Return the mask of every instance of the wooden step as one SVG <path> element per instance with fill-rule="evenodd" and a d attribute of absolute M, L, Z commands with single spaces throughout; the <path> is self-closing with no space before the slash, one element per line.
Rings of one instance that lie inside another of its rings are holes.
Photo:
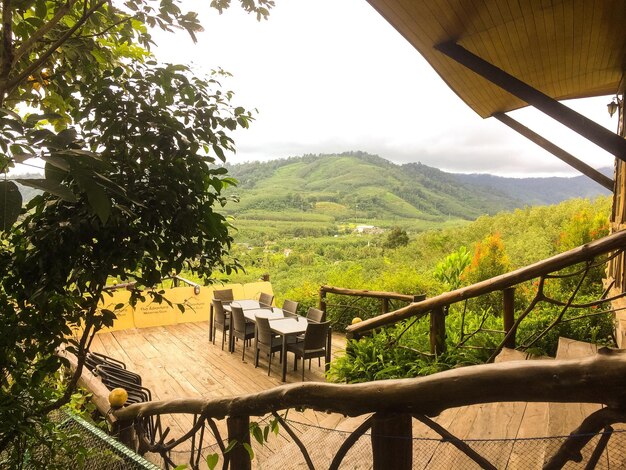
<path fill-rule="evenodd" d="M 492 403 L 467 406 L 447 411 L 448 415 L 442 418 L 450 421 L 446 424 L 437 420 L 441 424 L 459 439 L 512 439 L 524 436 L 539 431 L 541 423 L 546 421 L 541 414 L 547 414 L 547 404 L 530 404 L 523 402 L 509 402 L 507 403 Z M 478 466 L 462 453 L 448 443 L 440 443 L 434 450 L 432 457 L 425 466 L 414 465 L 414 468 L 438 469 L 443 468 L 473 468 Z M 494 442 L 491 450 L 488 445 L 475 444 L 475 450 L 486 458 L 498 468 L 506 468 L 510 457 L 520 457 L 519 452 L 515 450 L 515 440 L 508 442 Z M 494 362 L 504 362 L 525 360 L 538 358 L 517 350 L 505 348 L 496 358 Z M 520 465 L 514 462 L 513 468 L 530 468 L 526 465 L 521 465 L 521 460 L 517 459 Z M 525 455 L 524 463 L 529 462 Z"/>
<path fill-rule="evenodd" d="M 602 405 L 583 403 L 552 403 L 549 405 L 548 428 L 548 436 L 567 436 L 577 428 L 587 416 L 596 411 L 601 409 Z M 559 338 L 559 342 L 556 357 L 557 360 L 579 359 L 595 355 L 597 352 L 597 346 L 593 344 L 578 341 L 566 338 Z M 595 437 L 583 450 L 583 462 L 587 462 L 600 438 Z M 563 440 L 554 440 L 549 443 L 546 453 L 546 458 L 552 455 L 562 445 Z"/>

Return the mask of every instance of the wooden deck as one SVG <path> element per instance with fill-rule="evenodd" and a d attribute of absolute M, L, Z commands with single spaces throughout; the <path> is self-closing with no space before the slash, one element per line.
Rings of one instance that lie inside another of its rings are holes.
<path fill-rule="evenodd" d="M 235 353 L 229 353 L 220 347 L 221 331 L 215 345 L 208 342 L 208 324 L 204 322 L 111 332 L 97 335 L 91 349 L 125 361 L 128 368 L 142 375 L 145 386 L 151 390 L 156 401 L 184 397 L 219 397 L 253 393 L 281 385 L 278 354 L 273 362 L 271 376 L 267 376 L 267 361 L 262 359 L 258 368 L 254 368 L 252 349 L 247 348 L 245 362 L 241 361 L 241 343 L 237 343 Z M 545 458 L 551 455 L 562 441 L 536 441 L 528 438 L 569 434 L 585 416 L 598 407 L 576 404 L 516 403 L 495 403 L 449 409 L 434 419 L 460 439 L 506 439 L 502 441 L 475 442 L 470 444 L 498 468 L 516 469 L 541 468 Z M 351 418 L 336 414 L 327 414 L 308 410 L 300 411 L 290 410 L 288 416 L 300 438 L 307 448 L 313 449 L 312 456 L 316 468 L 327 468 L 339 446 L 351 431 L 360 425 L 367 416 Z M 413 419 L 413 467 L 426 469 L 475 468 L 476 464 L 422 423 Z M 258 468 L 306 468 L 301 452 L 285 432 L 276 437 L 271 436 L 269 444 L 260 446 L 253 442 L 255 454 L 254 466 Z M 371 468 L 371 446 L 368 436 L 363 436 L 347 455 L 341 468 Z M 593 346 L 561 338 L 558 359 L 581 357 L 596 353 Z M 170 438 L 180 436 L 193 427 L 192 415 L 173 415 L 166 418 L 165 424 L 171 428 Z M 618 442 L 611 443 L 596 468 L 619 468 L 626 463 L 619 449 L 611 455 L 611 448 L 616 449 Z M 323 369 L 314 360 L 311 370 L 305 370 L 306 381 L 324 381 Z M 499 357 L 499 361 L 524 360 L 526 356 L 516 351 L 505 350 Z M 293 372 L 293 356 L 289 355 L 287 383 L 301 381 L 300 371 Z M 333 356 L 345 348 L 345 339 L 342 335 L 333 334 Z M 216 452 L 215 440 L 204 444 L 205 454 Z M 224 439 L 226 435 L 224 421 L 217 423 Z M 587 459 L 594 448 L 590 445 L 582 453 Z M 158 456 L 147 455 L 156 463 L 160 463 Z M 571 466 L 567 468 L 584 468 L 584 464 Z M 260 416 L 257 421 L 262 424 L 265 418 Z"/>
<path fill-rule="evenodd" d="M 97 334 L 90 349 L 123 361 L 129 370 L 139 373 L 142 377 L 144 386 L 150 389 L 154 400 L 199 397 L 211 398 L 255 393 L 284 384 L 280 379 L 281 369 L 277 353 L 272 362 L 271 376 L 267 376 L 267 359 L 261 356 L 258 369 L 254 367 L 253 347 L 246 347 L 245 362 L 241 357 L 241 342 L 236 343 L 234 354 L 221 349 L 221 330 L 217 334 L 216 344 L 211 344 L 208 339 L 208 322 L 199 322 L 138 329 L 133 329 Z M 331 415 L 308 410 L 301 412 L 289 410 L 289 419 L 315 426 L 337 425 L 343 419 L 343 415 Z M 179 437 L 193 427 L 192 416 L 186 415 L 168 416 L 165 424 L 171 428 L 170 437 Z M 288 442 L 288 436 L 280 436 L 274 444 L 255 451 L 258 455 L 258 460 L 263 461 Z M 310 370 L 305 370 L 305 381 L 324 381 L 324 365 L 319 366 L 314 358 Z M 297 371 L 293 371 L 293 354 L 288 354 L 287 383 L 301 382 L 301 372 L 300 363 Z M 345 347 L 345 336 L 333 333 L 332 354 L 340 353 Z M 223 439 L 226 435 L 225 423 L 217 422 Z M 149 459 L 159 463 L 159 457 L 147 455 Z"/>

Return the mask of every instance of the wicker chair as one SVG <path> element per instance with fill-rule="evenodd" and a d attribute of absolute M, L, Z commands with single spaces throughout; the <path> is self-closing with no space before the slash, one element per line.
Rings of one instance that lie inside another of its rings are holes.
<path fill-rule="evenodd" d="M 310 321 L 318 323 L 321 323 L 325 321 L 325 312 L 319 309 L 312 307 L 310 307 L 307 312 L 306 318 Z"/>
<path fill-rule="evenodd" d="M 271 307 L 274 299 L 274 296 L 270 294 L 264 293 L 262 292 L 259 297 L 259 302 L 261 306 L 261 307 L 265 307 L 267 308 Z"/>
<path fill-rule="evenodd" d="M 222 338 L 222 350 L 224 349 L 225 339 L 227 331 L 230 331 L 230 318 L 226 316 L 221 300 L 213 299 L 212 301 L 212 305 L 214 312 L 214 327 L 213 344 L 215 344 L 216 333 L 217 329 L 221 329 L 223 333 Z"/>
<path fill-rule="evenodd" d="M 285 300 L 283 304 L 282 309 L 286 317 L 287 316 L 296 316 L 297 314 L 298 302 L 293 301 L 289 300 Z"/>
<path fill-rule="evenodd" d="M 255 337 L 255 325 L 247 321 L 244 316 L 243 309 L 231 303 L 231 310 L 232 314 L 231 318 L 233 323 L 232 336 L 231 340 L 234 341 L 235 337 L 243 341 L 242 352 L 242 362 L 245 358 L 245 353 L 246 343 Z M 233 345 L 233 351 L 234 349 L 234 343 Z"/>
<path fill-rule="evenodd" d="M 268 319 L 264 317 L 256 317 L 256 321 L 257 333 L 255 343 L 255 367 L 258 367 L 259 357 L 259 350 L 269 355 L 268 364 L 268 376 L 270 376 L 272 355 L 276 352 L 281 352 L 281 361 L 283 360 L 282 355 L 282 339 L 272 333 Z"/>
<path fill-rule="evenodd" d="M 327 351 L 327 340 L 330 322 L 317 323 L 313 322 L 309 322 L 304 336 L 304 341 L 290 344 L 287 345 L 287 351 L 294 352 L 294 370 L 297 370 L 297 361 L 300 356 L 302 359 L 302 379 L 304 382 L 304 365 L 306 359 L 326 357 Z M 309 360 L 309 370 L 311 365 Z"/>
<path fill-rule="evenodd" d="M 223 289 L 221 290 L 215 290 L 213 293 L 213 298 L 228 303 L 232 302 L 234 299 L 233 293 L 232 289 Z"/>

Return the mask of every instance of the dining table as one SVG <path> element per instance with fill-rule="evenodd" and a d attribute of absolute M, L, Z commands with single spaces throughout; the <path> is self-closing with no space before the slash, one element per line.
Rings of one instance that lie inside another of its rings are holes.
<path fill-rule="evenodd" d="M 282 337 L 282 381 L 286 382 L 287 360 L 287 350 L 288 338 L 300 335 L 306 332 L 308 321 L 305 317 L 297 316 L 290 316 L 278 319 L 270 320 L 270 327 L 272 332 Z"/>
<path fill-rule="evenodd" d="M 234 300 L 227 304 L 224 304 L 224 308 L 226 312 L 231 312 L 230 304 L 234 304 L 239 307 L 243 310 L 257 309 L 262 308 L 260 302 L 256 300 L 243 299 L 245 300 Z"/>
<path fill-rule="evenodd" d="M 251 322 L 256 322 L 256 317 L 264 317 L 270 319 L 268 320 L 284 319 L 286 318 L 284 312 L 279 308 L 273 307 L 275 308 L 258 308 L 245 310 L 243 311 L 245 319 Z"/>
<path fill-rule="evenodd" d="M 307 318 L 298 315 L 286 314 L 282 309 L 275 307 L 263 307 L 257 300 L 247 299 L 241 300 L 234 300 L 228 303 L 224 303 L 224 310 L 229 316 L 232 312 L 231 305 L 235 305 L 241 307 L 243 311 L 245 319 L 250 322 L 256 323 L 256 317 L 266 317 L 270 322 L 271 332 L 282 337 L 282 381 L 286 382 L 287 366 L 287 346 L 289 338 L 301 335 L 306 332 L 308 322 Z M 330 353 L 331 334 L 329 329 L 329 335 L 327 345 L 327 353 L 326 364 L 328 368 Z M 228 348 L 231 353 L 234 349 L 234 344 L 232 341 L 232 330 L 230 334 L 231 341 Z M 211 314 L 210 323 L 212 324 L 213 319 Z M 234 322 L 230 322 L 231 330 Z"/>
<path fill-rule="evenodd" d="M 297 336 L 305 333 L 307 327 L 308 321 L 305 317 L 290 315 L 286 316 L 282 309 L 274 307 L 272 308 L 255 308 L 244 310 L 244 317 L 251 322 L 256 322 L 256 317 L 263 317 L 268 318 L 271 331 L 276 334 L 281 336 L 282 340 L 282 381 L 286 382 L 287 356 L 287 346 L 290 337 Z"/>

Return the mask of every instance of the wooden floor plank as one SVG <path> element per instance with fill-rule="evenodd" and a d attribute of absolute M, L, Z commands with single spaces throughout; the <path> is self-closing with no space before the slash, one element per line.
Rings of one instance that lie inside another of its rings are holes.
<path fill-rule="evenodd" d="M 601 409 L 601 405 L 582 403 L 550 403 L 549 407 L 548 432 L 548 436 L 567 436 L 578 427 L 587 416 L 597 410 Z M 566 338 L 559 338 L 556 359 L 577 359 L 591 356 L 597 353 L 597 346 L 589 343 L 580 342 Z M 582 452 L 585 463 L 591 455 L 599 439 L 598 437 L 594 437 L 585 447 Z M 547 458 L 554 454 L 563 441 L 556 440 L 549 443 L 546 453 Z"/>

